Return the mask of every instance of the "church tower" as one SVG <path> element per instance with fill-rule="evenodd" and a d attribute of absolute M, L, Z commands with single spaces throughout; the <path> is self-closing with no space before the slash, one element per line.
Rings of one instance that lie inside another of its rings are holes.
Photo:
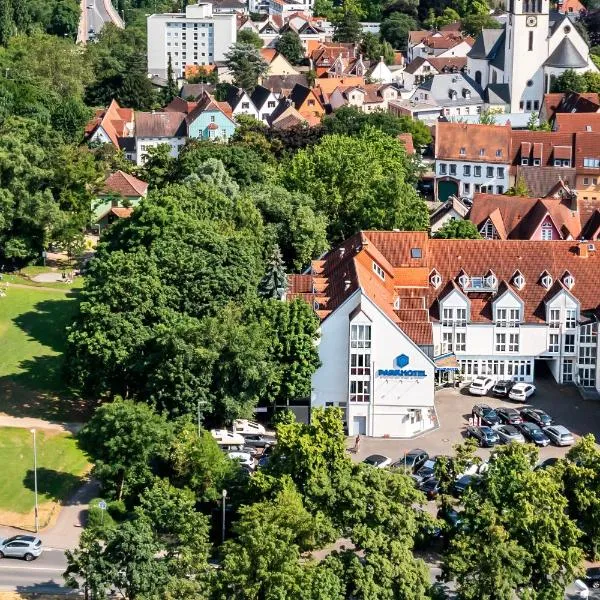
<path fill-rule="evenodd" d="M 507 0 L 508 19 L 505 30 L 504 75 L 504 81 L 509 84 L 511 103 L 511 112 L 528 112 L 538 109 L 544 93 L 544 75 L 542 66 L 548 54 L 549 16 L 549 0 Z"/>

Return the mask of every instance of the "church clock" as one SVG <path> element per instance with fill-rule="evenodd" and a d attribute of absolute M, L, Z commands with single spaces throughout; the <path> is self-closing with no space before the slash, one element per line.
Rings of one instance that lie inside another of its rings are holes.
<path fill-rule="evenodd" d="M 527 17 L 526 22 L 526 26 L 529 27 L 535 27 L 537 24 L 537 17 L 535 16 L 531 16 L 531 15 Z"/>

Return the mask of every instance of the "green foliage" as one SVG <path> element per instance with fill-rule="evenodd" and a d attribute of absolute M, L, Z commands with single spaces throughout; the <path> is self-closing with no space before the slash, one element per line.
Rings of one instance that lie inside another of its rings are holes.
<path fill-rule="evenodd" d="M 334 33 L 333 40 L 338 42 L 353 43 L 358 43 L 362 36 L 362 27 L 360 23 L 360 19 L 364 14 L 360 5 L 356 0 L 343 0 L 341 7 L 338 8 L 332 22 L 334 26 Z"/>
<path fill-rule="evenodd" d="M 276 50 L 280 53 L 293 65 L 298 65 L 304 60 L 304 49 L 299 35 L 294 31 L 290 29 L 280 36 L 275 45 Z"/>
<path fill-rule="evenodd" d="M 149 466 L 152 459 L 162 454 L 171 434 L 164 418 L 158 415 L 148 406 L 125 400 L 116 400 L 98 408 L 89 422 L 84 426 L 79 435 L 80 444 L 94 460 L 94 474 L 103 483 L 103 488 L 111 497 L 119 499 L 131 496 L 142 488 L 152 477 Z"/>
<path fill-rule="evenodd" d="M 553 81 L 552 92 L 579 92 L 577 93 L 600 91 L 600 86 L 596 81 L 597 78 L 586 74 L 580 74 L 571 69 L 567 69 Z"/>
<path fill-rule="evenodd" d="M 265 274 L 261 280 L 258 287 L 259 293 L 263 298 L 282 300 L 287 289 L 287 276 L 280 249 L 275 244 L 266 268 Z"/>
<path fill-rule="evenodd" d="M 395 12 L 381 22 L 381 35 L 383 39 L 391 44 L 394 49 L 402 51 L 406 51 L 409 31 L 418 29 L 418 23 L 414 18 L 402 13 Z"/>
<path fill-rule="evenodd" d="M 285 187 L 308 194 L 314 198 L 317 209 L 325 214 L 329 221 L 329 238 L 333 243 L 345 239 L 360 229 L 393 229 L 418 230 L 428 228 L 428 213 L 424 202 L 410 183 L 413 166 L 407 159 L 403 144 L 373 128 L 367 128 L 358 136 L 326 135 L 320 143 L 296 153 L 283 177 Z"/>
<path fill-rule="evenodd" d="M 254 31 L 250 29 L 243 29 L 238 32 L 237 37 L 237 42 L 242 43 L 253 46 L 260 50 L 263 46 L 263 41 L 258 34 Z"/>
<path fill-rule="evenodd" d="M 235 85 L 251 92 L 258 83 L 259 79 L 265 76 L 269 67 L 268 63 L 263 59 L 258 49 L 254 45 L 237 41 L 229 50 L 225 55 L 228 67 L 233 75 Z"/>
<path fill-rule="evenodd" d="M 529 196 L 530 194 L 529 189 L 524 177 L 521 173 L 517 178 L 515 182 L 514 186 L 513 186 L 507 190 L 506 195 L 511 196 Z"/>
<path fill-rule="evenodd" d="M 386 64 L 392 64 L 394 60 L 394 53 L 393 49 L 389 43 L 381 40 L 379 36 L 369 32 L 363 34 L 361 42 L 361 52 L 366 59 L 374 61 L 379 61 L 380 57 L 383 57 Z"/>
<path fill-rule="evenodd" d="M 332 0 L 315 0 L 313 8 L 313 14 L 316 16 L 323 17 L 330 21 L 334 18 L 335 14 L 334 4 Z"/>
<path fill-rule="evenodd" d="M 497 29 L 501 27 L 500 23 L 485 11 L 484 13 L 475 13 L 465 14 L 461 20 L 462 26 L 465 33 L 474 37 L 478 36 L 481 33 L 482 29 Z"/>
<path fill-rule="evenodd" d="M 480 239 L 481 237 L 475 225 L 470 220 L 451 220 L 443 225 L 440 229 L 436 231 L 433 237 L 447 239 Z"/>
<path fill-rule="evenodd" d="M 496 124 L 496 112 L 490 109 L 486 109 L 481 111 L 480 115 L 478 120 L 479 124 L 494 125 Z"/>

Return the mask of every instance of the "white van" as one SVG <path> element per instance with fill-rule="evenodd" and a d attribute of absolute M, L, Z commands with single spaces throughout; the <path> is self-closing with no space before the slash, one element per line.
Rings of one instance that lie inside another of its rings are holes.
<path fill-rule="evenodd" d="M 243 435 L 249 435 L 264 434 L 266 431 L 264 426 L 256 422 L 245 419 L 239 419 L 234 421 L 233 426 L 233 432 Z"/>

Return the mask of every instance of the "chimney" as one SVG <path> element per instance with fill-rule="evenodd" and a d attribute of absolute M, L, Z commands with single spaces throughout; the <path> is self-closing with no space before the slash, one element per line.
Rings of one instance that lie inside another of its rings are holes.
<path fill-rule="evenodd" d="M 347 280 L 344 280 L 344 291 L 346 291 L 350 288 L 351 282 L 349 279 L 345 279 Z"/>
<path fill-rule="evenodd" d="M 587 258 L 588 256 L 588 242 L 582 241 L 584 242 L 579 242 L 577 246 L 577 253 L 579 257 L 583 258 Z"/>

